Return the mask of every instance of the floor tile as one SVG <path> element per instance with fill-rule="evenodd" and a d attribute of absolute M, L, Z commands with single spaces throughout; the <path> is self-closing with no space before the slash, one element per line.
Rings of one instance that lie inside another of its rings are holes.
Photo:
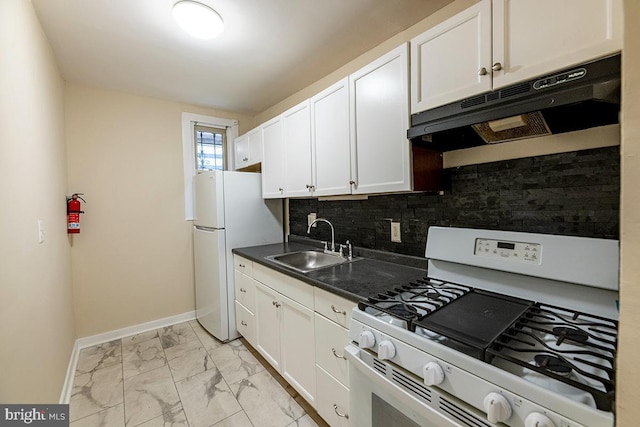
<path fill-rule="evenodd" d="M 165 413 L 171 412 L 180 408 L 180 402 L 172 376 L 168 366 L 161 367 L 129 378 L 125 378 L 124 391 L 125 413 L 127 426 L 134 426 L 157 417 Z"/>
<path fill-rule="evenodd" d="M 208 353 L 202 347 L 198 347 L 189 351 L 185 352 L 182 356 L 173 358 L 168 361 L 175 382 L 177 382 L 211 369 L 215 369 L 215 366 Z"/>
<path fill-rule="evenodd" d="M 97 369 L 88 373 L 76 373 L 70 401 L 70 420 L 71 422 L 114 406 L 123 402 L 123 387 L 122 368 L 120 364 L 116 364 L 101 369 Z"/>
<path fill-rule="evenodd" d="M 287 426 L 288 427 L 318 427 L 318 424 L 307 414 L 306 414 L 301 417 Z"/>
<path fill-rule="evenodd" d="M 188 322 L 185 322 L 158 329 L 163 349 L 167 349 L 176 345 L 198 339 L 192 328 Z"/>
<path fill-rule="evenodd" d="M 199 324 L 196 319 L 189 322 L 193 329 L 196 335 L 201 342 L 204 348 L 209 352 L 224 345 L 224 343 L 218 340 L 214 337 Z"/>
<path fill-rule="evenodd" d="M 248 416 L 250 420 L 255 427 L 285 427 L 304 415 L 304 411 L 295 401 L 266 370 L 252 376 L 230 385 L 231 389 Z"/>
<path fill-rule="evenodd" d="M 70 423 L 70 427 L 125 427 L 124 416 L 124 404 L 120 404 L 115 406 L 94 414 Z"/>
<path fill-rule="evenodd" d="M 124 378 L 128 378 L 146 371 L 155 369 L 166 364 L 164 352 L 159 338 L 158 337 L 141 342 L 137 344 L 123 346 L 123 366 Z"/>
<path fill-rule="evenodd" d="M 212 427 L 253 427 L 253 424 L 252 424 L 244 411 L 241 411 L 213 425 Z"/>
<path fill-rule="evenodd" d="M 123 347 L 129 346 L 138 344 L 144 341 L 159 337 L 158 331 L 156 329 L 148 331 L 142 333 L 123 338 L 121 339 Z"/>
<path fill-rule="evenodd" d="M 151 420 L 139 425 L 139 427 L 189 427 L 186 417 L 182 408 L 178 408 L 170 412 L 165 413 Z"/>
<path fill-rule="evenodd" d="M 224 380 L 219 370 L 213 369 L 184 380 L 176 383 L 176 384 L 183 406 L 190 427 L 208 427 L 236 413 L 241 410 L 240 406 Z"/>
<path fill-rule="evenodd" d="M 78 357 L 78 360 L 76 369 L 82 373 L 87 373 L 122 361 L 121 341 L 120 339 L 87 348 L 81 350 Z"/>
<path fill-rule="evenodd" d="M 212 359 L 222 374 L 228 384 L 234 383 L 264 370 L 264 368 L 260 363 L 247 349 L 240 340 L 236 340 L 211 351 L 210 354 Z"/>

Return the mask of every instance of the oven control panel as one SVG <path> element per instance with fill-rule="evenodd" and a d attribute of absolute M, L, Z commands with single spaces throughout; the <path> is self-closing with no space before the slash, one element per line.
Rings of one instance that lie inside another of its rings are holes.
<path fill-rule="evenodd" d="M 475 242 L 475 249 L 474 254 L 478 256 L 500 259 L 513 262 L 521 262 L 531 264 L 541 264 L 542 245 L 537 243 L 518 242 L 510 241 L 504 241 L 482 238 L 477 238 Z"/>

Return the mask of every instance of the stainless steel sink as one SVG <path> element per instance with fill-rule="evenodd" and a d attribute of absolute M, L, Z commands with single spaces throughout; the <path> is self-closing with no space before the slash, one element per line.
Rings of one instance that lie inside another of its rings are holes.
<path fill-rule="evenodd" d="M 264 257 L 265 258 L 289 268 L 302 273 L 306 273 L 315 270 L 358 260 L 360 258 L 352 258 L 350 261 L 348 258 L 313 250 L 306 250 L 281 254 Z"/>

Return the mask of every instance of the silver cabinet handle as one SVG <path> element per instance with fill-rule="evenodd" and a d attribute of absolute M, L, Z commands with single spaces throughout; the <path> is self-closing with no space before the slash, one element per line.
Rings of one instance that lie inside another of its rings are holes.
<path fill-rule="evenodd" d="M 483 67 L 478 71 L 478 75 L 483 76 L 488 74 L 487 69 L 484 67 Z"/>
<path fill-rule="evenodd" d="M 278 188 L 278 191 L 281 193 L 283 193 L 283 188 Z"/>
<path fill-rule="evenodd" d="M 244 288 L 240 288 L 240 292 L 245 293 L 246 293 L 246 290 Z"/>
<path fill-rule="evenodd" d="M 494 71 L 499 71 L 503 68 L 502 67 L 501 63 L 497 62 L 498 63 L 493 64 L 492 69 Z"/>
<path fill-rule="evenodd" d="M 247 326 L 247 324 L 243 319 L 241 322 L 242 327 L 243 326 Z"/>
<path fill-rule="evenodd" d="M 239 267 L 241 268 L 245 268 L 247 267 L 243 264 L 239 264 Z"/>
<path fill-rule="evenodd" d="M 272 301 L 272 305 L 273 305 L 277 308 L 278 308 L 282 305 L 276 301 Z"/>
<path fill-rule="evenodd" d="M 345 360 L 347 360 L 345 359 L 347 358 L 342 355 L 338 355 L 335 348 L 332 348 L 332 352 L 335 357 L 337 358 L 341 358 Z"/>
<path fill-rule="evenodd" d="M 246 156 L 244 159 L 243 157 L 243 162 L 247 162 L 249 160 Z"/>
<path fill-rule="evenodd" d="M 350 180 L 349 183 L 351 185 L 356 185 L 356 182 L 354 180 Z"/>
<path fill-rule="evenodd" d="M 340 417 L 342 417 L 346 419 L 349 419 L 349 415 L 347 414 L 343 414 L 339 412 L 338 411 L 338 406 L 335 404 L 333 404 L 334 412 Z"/>
<path fill-rule="evenodd" d="M 307 184 L 306 187 L 309 191 L 311 191 L 315 188 L 314 185 L 311 185 Z"/>
<path fill-rule="evenodd" d="M 346 311 L 343 310 L 341 311 L 337 309 L 336 309 L 334 305 L 331 305 L 331 308 L 333 312 L 339 314 L 346 315 Z"/>

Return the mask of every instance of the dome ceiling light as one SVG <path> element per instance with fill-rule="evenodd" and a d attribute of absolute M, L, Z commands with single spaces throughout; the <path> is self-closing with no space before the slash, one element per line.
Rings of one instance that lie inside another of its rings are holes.
<path fill-rule="evenodd" d="M 175 4 L 173 8 L 173 16 L 175 20 L 182 29 L 194 37 L 202 39 L 213 39 L 222 33 L 224 29 L 224 24 L 220 15 L 213 9 L 199 2 L 187 0 L 183 0 Z"/>

